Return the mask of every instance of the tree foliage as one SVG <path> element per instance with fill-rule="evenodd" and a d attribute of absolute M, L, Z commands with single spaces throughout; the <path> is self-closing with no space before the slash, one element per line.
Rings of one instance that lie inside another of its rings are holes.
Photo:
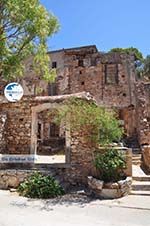
<path fill-rule="evenodd" d="M 34 70 L 36 67 L 36 73 L 43 76 L 46 80 L 53 80 L 54 76 L 54 71 L 51 71 L 49 64 L 49 58 L 47 54 L 47 38 L 49 37 L 58 30 L 59 26 L 57 19 L 54 15 L 50 13 L 41 5 L 39 0 L 1 0 L 0 3 L 0 76 L 5 79 L 13 79 L 19 76 L 23 76 L 24 66 L 24 60 L 32 55 L 33 57 L 33 62 Z"/>
<path fill-rule="evenodd" d="M 117 52 L 122 53 L 131 54 L 135 56 L 135 65 L 136 71 L 138 78 L 143 78 L 150 79 L 150 58 L 149 54 L 146 58 L 144 58 L 142 53 L 136 48 L 132 47 L 128 47 L 130 48 L 114 48 L 109 51 L 112 52 Z"/>
<path fill-rule="evenodd" d="M 145 59 L 144 58 L 143 63 L 141 67 L 140 68 L 139 73 L 140 71 L 140 76 L 145 78 L 149 80 L 150 78 L 150 55 L 147 55 Z"/>
<path fill-rule="evenodd" d="M 101 145 L 106 145 L 111 143 L 115 141 L 116 142 L 120 140 L 122 135 L 123 131 L 119 124 L 119 122 L 116 118 L 116 115 L 114 111 L 105 109 L 105 108 L 97 106 L 95 103 L 75 98 L 71 98 L 71 99 L 66 101 L 64 106 L 60 107 L 56 119 L 56 120 L 59 124 L 62 119 L 66 119 L 69 115 L 69 119 L 71 130 L 75 132 L 81 130 L 81 129 L 86 131 L 90 130 L 92 133 L 91 137 L 93 141 Z"/>
<path fill-rule="evenodd" d="M 109 51 L 112 52 L 116 52 L 129 54 L 133 54 L 135 56 L 135 60 L 138 61 L 142 61 L 143 60 L 143 56 L 141 52 L 136 48 L 132 47 L 128 47 L 130 48 L 113 48 Z"/>

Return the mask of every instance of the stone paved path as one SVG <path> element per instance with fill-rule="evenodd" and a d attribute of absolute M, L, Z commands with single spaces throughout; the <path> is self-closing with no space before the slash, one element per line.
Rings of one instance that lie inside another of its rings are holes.
<path fill-rule="evenodd" d="M 146 175 L 142 169 L 141 169 L 139 165 L 132 165 L 133 173 L 133 178 L 132 189 L 131 194 L 134 195 L 141 195 L 150 196 L 150 175 Z"/>
<path fill-rule="evenodd" d="M 146 175 L 142 169 L 141 169 L 139 165 L 132 165 L 133 175 L 133 177 L 140 177 L 144 176 L 145 177 L 149 177 L 150 179 L 150 175 Z"/>
<path fill-rule="evenodd" d="M 128 196 L 120 199 L 114 200 L 92 200 L 82 195 L 78 196 L 68 196 L 70 195 L 65 196 L 60 199 L 46 200 L 36 200 L 28 199 L 23 197 L 19 197 L 17 194 L 6 191 L 0 191 L 0 226 L 97 226 L 150 226 L 150 197 L 140 196 Z"/>

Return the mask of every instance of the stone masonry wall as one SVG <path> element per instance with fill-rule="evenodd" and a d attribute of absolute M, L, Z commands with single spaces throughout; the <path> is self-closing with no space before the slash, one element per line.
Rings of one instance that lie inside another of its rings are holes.
<path fill-rule="evenodd" d="M 137 125 L 137 129 L 139 138 L 140 145 L 146 145 L 150 144 L 150 103 L 150 84 L 141 83 L 141 81 L 136 87 L 136 95 L 137 101 L 136 99 L 137 104 L 136 109 Z"/>
<path fill-rule="evenodd" d="M 134 92 L 136 79 L 134 61 L 134 56 L 124 54 L 114 53 L 104 53 L 98 52 L 96 46 L 86 46 L 86 47 L 66 49 L 55 51 L 48 53 L 51 58 L 51 67 L 53 62 L 55 62 L 57 67 L 57 76 L 55 85 L 56 89 L 56 94 L 59 95 L 75 93 L 84 91 L 89 92 L 96 100 L 98 104 L 110 107 L 115 107 L 121 109 L 127 108 L 131 105 L 135 106 L 136 105 Z M 36 75 L 33 70 L 32 59 L 33 58 L 29 58 L 26 62 L 26 67 L 25 72 L 24 79 L 18 81 L 22 84 L 24 91 L 24 95 L 33 97 L 37 95 L 44 96 L 50 95 L 50 92 L 53 87 L 49 84 Z M 127 124 L 126 128 L 131 130 L 126 132 L 132 135 L 131 132 L 132 130 L 134 134 L 134 125 L 132 126 L 129 119 L 127 122 L 127 118 L 126 115 L 124 120 Z M 132 118 L 132 114 L 129 118 L 128 119 Z M 130 110 L 127 115 L 131 113 Z M 130 128 L 128 126 L 130 123 Z"/>
<path fill-rule="evenodd" d="M 9 154 L 30 154 L 31 132 L 31 106 L 38 106 L 39 103 L 35 102 L 30 98 L 24 97 L 20 102 L 16 103 L 6 103 L 0 104 L 0 110 L 7 113 L 5 132 L 6 137 L 5 142 L 6 148 L 0 153 Z M 81 131 L 80 133 L 72 134 L 71 137 L 70 149 L 71 151 L 69 157 L 70 161 L 60 166 L 59 163 L 57 166 L 47 165 L 41 167 L 46 167 L 49 172 L 53 171 L 65 182 L 70 184 L 85 183 L 87 179 L 87 175 L 92 174 L 93 168 L 93 155 L 94 147 L 92 147 L 89 141 L 89 138 L 91 131 Z M 29 170 L 31 165 L 25 166 L 18 164 L 0 164 L 1 169 L 8 169 L 4 172 L 3 170 L 0 171 L 0 188 L 16 187 L 13 184 L 18 184 L 21 180 L 27 176 L 26 172 L 20 172 L 19 169 L 28 168 Z M 41 166 L 35 165 L 37 164 L 32 164 L 31 168 L 37 169 Z M 9 171 L 9 169 L 16 169 L 16 173 Z M 55 166 L 55 170 L 51 170 L 54 168 Z"/>
<path fill-rule="evenodd" d="M 128 106 L 131 104 L 135 104 L 135 100 L 133 91 L 134 89 L 135 78 L 134 57 L 130 56 L 113 53 L 105 54 L 98 53 L 88 54 L 81 50 L 79 53 L 73 52 L 70 53 L 68 52 L 65 53 L 65 70 L 63 75 L 59 79 L 57 83 L 58 87 L 58 93 L 60 94 L 81 92 L 83 91 L 90 92 L 95 98 L 99 104 L 103 104 L 107 106 L 112 106 L 123 107 Z M 111 81 L 114 71 L 114 67 L 117 67 L 116 76 L 116 81 Z M 108 72 L 106 78 L 106 65 Z M 66 85 L 66 88 L 63 87 L 64 81 Z M 110 83 L 107 83 L 106 79 L 109 81 L 110 79 Z M 79 64 L 82 60 L 82 65 Z"/>
<path fill-rule="evenodd" d="M 94 176 L 96 172 L 93 163 L 95 150 L 95 146 L 90 139 L 92 132 L 94 132 L 89 130 L 82 130 L 79 132 L 71 132 L 70 137 L 70 144 L 67 156 L 67 162 L 60 164 L 29 164 L 27 165 L 11 163 L 12 164 L 0 164 L 0 188 L 4 188 L 13 187 L 22 181 L 28 174 L 25 169 L 31 169 L 31 171 L 45 169 L 49 173 L 57 177 L 62 182 L 70 185 L 75 185 L 79 183 L 87 184 L 87 176 L 91 175 Z M 17 154 L 30 154 L 31 134 L 31 107 L 38 107 L 38 111 L 47 102 L 47 97 L 38 102 L 30 97 L 24 97 L 20 102 L 16 103 L 7 103 L 0 104 L 0 110 L 4 112 L 5 111 L 7 115 L 5 133 L 6 131 L 6 137 L 5 141 L 6 149 L 0 153 Z M 60 96 L 57 100 L 60 101 Z"/>
<path fill-rule="evenodd" d="M 5 124 L 5 149 L 2 150 L 1 153 L 10 154 L 29 154 L 30 152 L 30 147 L 31 127 L 31 108 L 30 110 L 31 104 L 27 101 L 20 101 L 22 102 L 14 103 L 6 103 L 0 104 L 0 112 L 6 112 L 7 116 L 7 118 Z"/>
<path fill-rule="evenodd" d="M 96 46 L 88 46 L 79 48 L 65 49 L 48 53 L 51 59 L 51 64 L 55 61 L 57 69 L 56 88 L 57 95 L 70 94 L 84 91 L 89 92 L 93 95 L 99 104 L 104 104 L 105 106 L 109 106 L 126 107 L 132 104 L 135 104 L 135 100 L 134 87 L 136 78 L 135 71 L 134 60 L 134 56 L 124 54 L 114 53 L 102 53 L 97 51 Z M 24 79 L 20 81 L 24 89 L 24 95 L 49 95 L 50 88 L 48 83 L 43 81 L 34 73 L 32 63 L 32 59 L 28 59 L 26 62 L 26 71 L 25 69 Z"/>

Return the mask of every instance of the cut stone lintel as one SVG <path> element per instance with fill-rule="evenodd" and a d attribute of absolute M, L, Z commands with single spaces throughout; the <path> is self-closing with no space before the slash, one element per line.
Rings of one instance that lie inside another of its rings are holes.
<path fill-rule="evenodd" d="M 80 93 L 70 94 L 65 95 L 49 96 L 38 96 L 34 98 L 33 97 L 33 101 L 38 102 L 52 102 L 50 103 L 57 102 L 55 103 L 59 102 L 63 102 L 63 101 L 73 97 L 86 100 L 95 102 L 96 104 L 96 101 L 92 95 L 88 92 L 78 92 Z"/>

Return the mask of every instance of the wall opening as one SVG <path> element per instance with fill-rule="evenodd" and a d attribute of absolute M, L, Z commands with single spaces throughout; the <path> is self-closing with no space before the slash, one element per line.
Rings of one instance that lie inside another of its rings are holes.
<path fill-rule="evenodd" d="M 105 64 L 105 84 L 117 84 L 119 83 L 118 76 L 118 64 Z"/>
<path fill-rule="evenodd" d="M 57 68 L 57 62 L 55 61 L 53 62 L 52 63 L 52 68 Z"/>
<path fill-rule="evenodd" d="M 55 123 L 55 115 L 57 111 L 57 108 L 54 108 L 55 104 L 50 104 L 46 103 L 48 104 L 43 104 L 43 108 L 39 106 L 33 107 L 32 117 L 33 115 L 32 127 L 31 148 L 31 150 L 32 154 L 36 154 L 37 156 L 37 164 L 40 163 L 46 164 L 65 163 L 70 163 L 70 133 L 69 131 L 67 122 L 65 122 Z"/>
<path fill-rule="evenodd" d="M 78 66 L 80 67 L 84 67 L 84 63 L 82 59 L 81 58 L 78 62 Z"/>
<path fill-rule="evenodd" d="M 48 95 L 51 96 L 56 96 L 57 94 L 57 87 L 55 82 L 53 83 L 49 83 L 48 86 Z"/>

